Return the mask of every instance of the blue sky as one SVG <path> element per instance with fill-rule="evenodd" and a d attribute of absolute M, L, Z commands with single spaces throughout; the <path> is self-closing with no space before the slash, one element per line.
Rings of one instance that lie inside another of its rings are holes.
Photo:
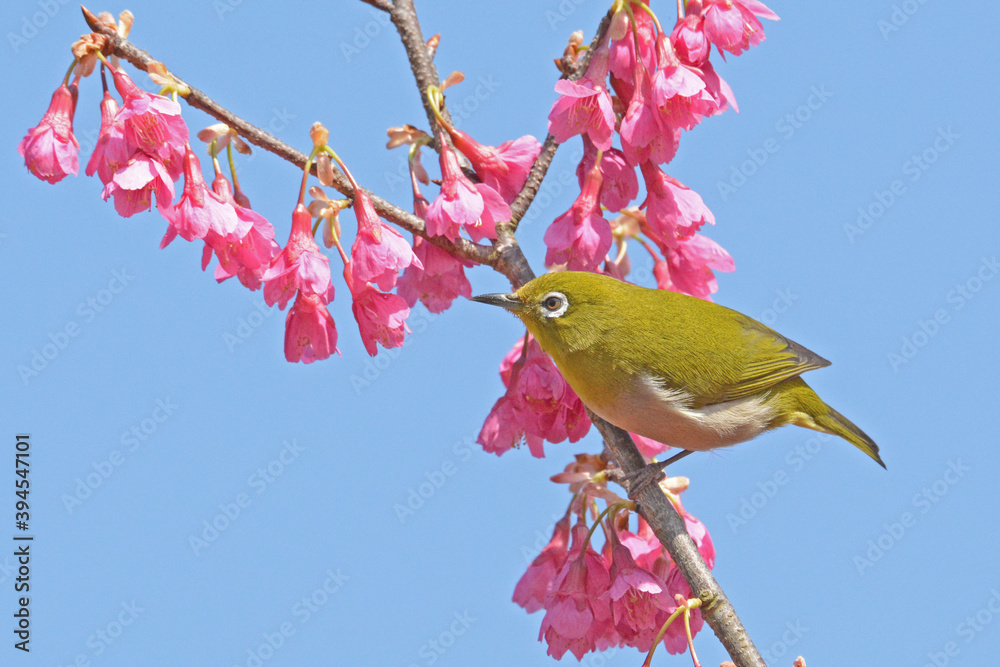
<path fill-rule="evenodd" d="M 13 526 L 14 434 L 32 435 L 32 652 L 23 656 L 5 629 L 0 664 L 245 665 L 270 641 L 266 665 L 550 664 L 536 636 L 540 620 L 509 602 L 514 585 L 569 497 L 548 480 L 578 451 L 599 451 L 596 431 L 576 445 L 549 445 L 542 461 L 521 450 L 496 459 L 472 442 L 501 388 L 496 366 L 520 333 L 514 319 L 464 300 L 439 317 L 417 308 L 405 347 L 370 360 L 360 343 L 342 282 L 332 307 L 344 356 L 308 366 L 283 361 L 283 316 L 237 284 L 219 284 L 199 270 L 200 248 L 180 242 L 158 250 L 165 223 L 155 213 L 120 219 L 99 197 L 99 182 L 82 176 L 51 186 L 28 175 L 14 149 L 26 129 L 36 124 L 69 61 L 68 45 L 86 29 L 72 2 L 16 0 L 0 8 L 4 39 L 3 220 L 0 224 L 0 287 L 6 322 L 0 333 L 0 432 L 6 452 L 0 518 Z M 997 515 L 997 333 L 1000 317 L 998 154 L 996 4 L 958 13 L 944 2 L 772 3 L 780 17 L 761 46 L 717 66 L 736 92 L 742 113 L 714 117 L 686 136 L 668 172 L 701 193 L 719 223 L 707 232 L 733 254 L 738 270 L 720 276 L 717 301 L 757 318 L 834 362 L 808 378 L 819 393 L 880 443 L 887 472 L 842 441 L 789 427 L 727 451 L 688 457 L 675 470 L 693 480 L 683 502 L 710 529 L 718 552 L 716 573 L 760 649 L 779 666 L 802 653 L 811 664 L 988 665 L 1000 646 L 1000 522 Z M 402 153 L 383 150 L 387 126 L 426 123 L 399 41 L 382 16 L 362 3 L 185 2 L 133 2 L 135 42 L 224 105 L 302 149 L 315 119 L 331 128 L 331 142 L 362 184 L 408 208 Z M 424 34 L 442 33 L 438 69 L 465 71 L 466 82 L 448 93 L 461 128 L 489 144 L 545 130 L 558 56 L 570 31 L 583 28 L 589 38 L 607 6 L 593 1 L 421 4 Z M 300 176 L 293 167 L 258 151 L 240 172 L 245 192 L 285 239 Z M 547 186 L 519 237 L 536 271 L 542 267 L 544 228 L 576 195 L 557 180 L 575 169 L 573 141 L 558 154 Z M 84 81 L 76 121 L 78 137 L 98 126 L 99 82 Z M 0 558 L 0 614 L 14 613 L 13 557 Z M 503 278 L 484 269 L 470 272 L 475 293 L 504 290 Z M 38 375 L 23 379 L 17 370 L 50 344 L 59 348 Z M 717 665 L 726 656 L 708 631 L 696 641 L 704 665 Z M 635 665 L 642 659 L 624 650 L 585 660 L 588 665 Z M 193 130 L 210 123 L 206 116 L 184 107 Z M 411 515 L 396 511 L 423 490 L 425 498 Z M 636 276 L 650 285 L 650 267 L 636 256 Z M 661 654 L 656 664 L 691 664 Z M 653 5 L 669 17 L 672 3 Z"/>

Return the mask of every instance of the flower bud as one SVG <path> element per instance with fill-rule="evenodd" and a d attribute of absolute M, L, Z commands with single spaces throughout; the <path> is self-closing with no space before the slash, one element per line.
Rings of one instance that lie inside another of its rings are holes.
<path fill-rule="evenodd" d="M 434 35 L 427 40 L 427 46 L 429 58 L 433 60 L 437 49 L 440 42 L 441 37 L 440 33 Z"/>
<path fill-rule="evenodd" d="M 312 126 L 310 129 L 310 138 L 312 139 L 314 147 L 318 148 L 327 145 L 329 138 L 329 131 L 321 123 L 317 121 Z"/>

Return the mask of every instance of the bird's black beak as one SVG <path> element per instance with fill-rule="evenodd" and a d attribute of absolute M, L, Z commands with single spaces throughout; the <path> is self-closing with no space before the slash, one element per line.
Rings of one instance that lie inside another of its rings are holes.
<path fill-rule="evenodd" d="M 495 293 L 493 294 L 487 294 L 471 297 L 471 300 L 478 302 L 502 307 L 510 311 L 515 312 L 520 311 L 523 307 L 523 303 L 519 301 L 516 293 L 505 294 L 501 293 Z"/>

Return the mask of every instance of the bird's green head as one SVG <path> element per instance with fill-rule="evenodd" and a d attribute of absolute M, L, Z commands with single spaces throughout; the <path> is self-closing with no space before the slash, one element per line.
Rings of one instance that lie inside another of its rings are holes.
<path fill-rule="evenodd" d="M 524 323 L 529 331 L 547 351 L 573 349 L 585 346 L 592 337 L 600 335 L 613 321 L 616 300 L 614 296 L 617 280 L 589 272 L 566 271 L 546 274 L 532 280 L 513 293 L 488 294 L 472 297 L 474 301 L 500 306 L 512 312 Z"/>

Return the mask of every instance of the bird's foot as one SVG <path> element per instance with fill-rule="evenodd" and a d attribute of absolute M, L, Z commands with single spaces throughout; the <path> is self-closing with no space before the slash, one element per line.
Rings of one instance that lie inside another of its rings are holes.
<path fill-rule="evenodd" d="M 636 500 L 641 492 L 650 484 L 656 484 L 665 477 L 664 470 L 673 463 L 693 453 L 691 450 L 682 450 L 665 460 L 648 464 L 634 473 L 623 474 L 622 478 L 628 491 L 629 499 Z"/>

